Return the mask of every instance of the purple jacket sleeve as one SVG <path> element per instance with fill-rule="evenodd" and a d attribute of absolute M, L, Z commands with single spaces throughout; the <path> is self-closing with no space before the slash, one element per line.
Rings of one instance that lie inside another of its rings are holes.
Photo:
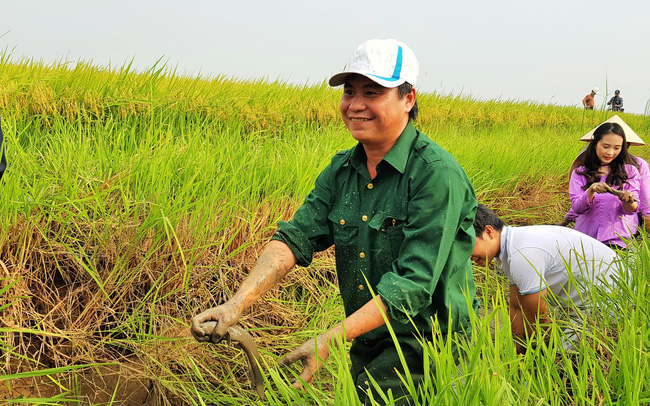
<path fill-rule="evenodd" d="M 569 186 L 571 203 L 572 203 L 572 208 L 575 213 L 579 215 L 585 213 L 589 209 L 590 205 L 587 191 L 582 189 L 586 182 L 586 178 L 582 175 L 577 174 L 576 171 L 584 169 L 584 167 L 580 167 L 572 173 Z"/>

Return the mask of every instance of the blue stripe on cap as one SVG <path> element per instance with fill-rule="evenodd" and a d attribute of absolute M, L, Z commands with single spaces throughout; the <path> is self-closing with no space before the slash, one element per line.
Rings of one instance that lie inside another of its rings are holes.
<path fill-rule="evenodd" d="M 388 81 L 396 81 L 400 79 L 402 64 L 402 58 L 403 60 L 402 51 L 402 47 L 398 45 L 398 50 L 395 67 L 394 71 L 391 77 L 384 77 L 376 75 L 370 75 L 375 77 L 377 77 L 376 78 Z"/>

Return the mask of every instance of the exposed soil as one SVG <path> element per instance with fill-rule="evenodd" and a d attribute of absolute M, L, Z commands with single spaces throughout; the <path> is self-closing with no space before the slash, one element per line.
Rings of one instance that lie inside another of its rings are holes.
<path fill-rule="evenodd" d="M 149 404 L 148 399 L 151 395 L 152 383 L 146 376 L 142 366 L 134 363 L 129 363 L 110 366 L 102 366 L 77 375 L 80 391 L 79 398 L 82 404 L 106 404 L 113 400 L 118 400 L 115 404 L 127 406 L 135 406 Z"/>
<path fill-rule="evenodd" d="M 13 381 L 10 387 L 4 386 L 0 388 L 0 400 L 5 400 L 21 398 L 50 398 L 64 393 L 64 388 L 78 388 L 77 393 L 69 393 L 65 395 L 65 399 L 75 399 L 76 401 L 67 402 L 63 404 L 109 404 L 124 406 L 136 406 L 150 404 L 152 382 L 147 378 L 141 365 L 130 362 L 115 365 L 101 366 L 74 374 L 65 382 L 61 382 L 61 387 L 45 377 L 27 378 Z"/>

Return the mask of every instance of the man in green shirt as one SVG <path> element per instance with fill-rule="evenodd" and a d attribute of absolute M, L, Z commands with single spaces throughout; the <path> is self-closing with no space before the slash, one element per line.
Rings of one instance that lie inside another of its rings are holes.
<path fill-rule="evenodd" d="M 351 372 L 361 401 L 366 403 L 369 386 L 368 374 L 375 378 L 384 391 L 391 389 L 396 398 L 406 394 L 394 369 L 404 371 L 384 320 L 390 320 L 408 364 L 411 375 L 417 383 L 424 377 L 423 348 L 417 341 L 418 336 L 431 337 L 435 318 L 443 333 L 469 332 L 469 313 L 477 308 L 470 258 L 475 239 L 473 224 L 477 203 L 473 189 L 464 171 L 451 155 L 412 126 L 418 111 L 414 86 L 417 80 L 418 62 L 410 48 L 397 40 L 369 40 L 358 47 L 345 71 L 332 77 L 329 82 L 331 86 L 344 86 L 340 107 L 343 120 L 352 135 L 359 143 L 354 148 L 336 154 L 329 165 L 317 178 L 314 188 L 290 222 L 281 222 L 252 272 L 232 298 L 223 305 L 205 311 L 192 319 L 192 332 L 199 341 L 210 340 L 200 325 L 205 321 L 219 320 L 214 334 L 221 337 L 229 326 L 237 322 L 243 311 L 275 284 L 296 264 L 308 266 L 314 253 L 335 245 L 337 273 L 346 316 L 343 322 L 301 346 L 281 361 L 286 364 L 301 360 L 304 366 L 301 378 L 310 384 L 321 361 L 327 358 L 330 345 L 340 338 L 353 341 L 350 353 L 352 364 Z"/>

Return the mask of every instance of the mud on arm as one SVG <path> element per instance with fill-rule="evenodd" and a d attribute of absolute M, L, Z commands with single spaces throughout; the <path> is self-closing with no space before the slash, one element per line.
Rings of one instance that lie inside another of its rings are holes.
<path fill-rule="evenodd" d="M 293 267 L 296 263 L 295 255 L 285 243 L 273 240 L 269 242 L 260 256 L 257 263 L 232 298 L 222 305 L 206 310 L 192 318 L 191 327 L 192 334 L 199 341 L 218 340 L 226 334 L 229 327 L 237 323 L 243 312 L 265 293 L 277 284 Z M 217 327 L 211 331 L 205 330 L 202 325 L 208 321 L 218 321 Z"/>

